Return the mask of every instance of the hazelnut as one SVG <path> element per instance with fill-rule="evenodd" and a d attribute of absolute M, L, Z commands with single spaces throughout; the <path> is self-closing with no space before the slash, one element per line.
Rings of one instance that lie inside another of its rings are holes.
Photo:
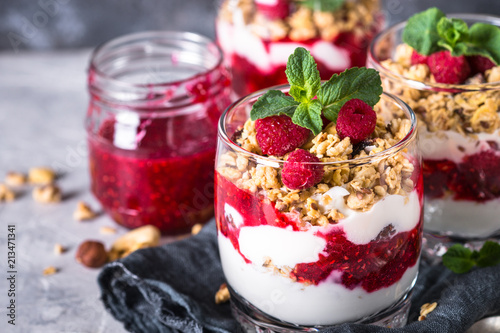
<path fill-rule="evenodd" d="M 18 172 L 14 172 L 10 171 L 12 172 L 8 172 L 5 179 L 6 184 L 7 184 L 10 186 L 17 186 L 24 185 L 26 182 L 26 176 L 23 174 Z"/>
<path fill-rule="evenodd" d="M 37 187 L 33 189 L 32 195 L 35 201 L 43 203 L 47 203 L 60 202 L 62 198 L 60 189 L 57 186 L 48 184 L 50 185 L 46 185 L 39 187 Z"/>
<path fill-rule="evenodd" d="M 57 243 L 54 246 L 54 253 L 58 255 L 62 254 L 62 253 L 66 252 L 66 248 L 64 248 L 61 244 Z"/>
<path fill-rule="evenodd" d="M 87 220 L 94 218 L 97 214 L 93 211 L 89 205 L 82 201 L 78 201 L 77 207 L 73 214 L 73 218 L 76 220 L 80 221 Z"/>
<path fill-rule="evenodd" d="M 5 201 L 12 201 L 15 199 L 15 195 L 13 191 L 3 184 L 0 184 L 0 202 Z"/>
<path fill-rule="evenodd" d="M 52 183 L 55 179 L 55 173 L 52 169 L 43 167 L 34 167 L 29 170 L 28 177 L 30 183 L 44 185 Z"/>
<path fill-rule="evenodd" d="M 108 260 L 108 255 L 102 242 L 88 240 L 81 243 L 76 253 L 75 259 L 84 266 L 94 268 L 98 268 L 104 265 Z"/>
<path fill-rule="evenodd" d="M 198 234 L 201 230 L 203 227 L 203 225 L 201 224 L 197 224 L 193 225 L 193 226 L 191 230 L 191 234 L 194 235 Z"/>
<path fill-rule="evenodd" d="M 160 231 L 157 227 L 150 225 L 145 225 L 147 226 L 140 227 L 129 232 L 117 239 L 112 246 L 109 255 L 110 260 L 113 261 L 117 259 L 122 258 L 139 249 L 144 248 L 158 246 L 161 235 Z"/>

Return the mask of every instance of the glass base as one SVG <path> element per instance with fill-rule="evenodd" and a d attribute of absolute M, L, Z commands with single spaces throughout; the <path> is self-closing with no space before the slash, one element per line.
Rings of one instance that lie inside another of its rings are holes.
<path fill-rule="evenodd" d="M 427 263 L 431 265 L 436 265 L 440 263 L 442 255 L 445 254 L 450 247 L 455 244 L 460 244 L 472 250 L 479 250 L 486 241 L 492 241 L 500 243 L 500 235 L 494 236 L 484 239 L 468 239 L 460 238 L 424 231 L 422 251 L 422 259 Z"/>
<path fill-rule="evenodd" d="M 265 314 L 236 293 L 229 287 L 231 295 L 231 308 L 234 318 L 238 321 L 242 328 L 243 332 L 248 333 L 281 333 L 304 332 L 315 332 L 335 326 L 306 326 L 296 325 L 282 321 L 269 315 Z M 393 328 L 400 328 L 406 325 L 411 302 L 409 293 L 392 306 L 375 314 L 352 323 L 363 324 L 368 324 L 382 327 Z"/>

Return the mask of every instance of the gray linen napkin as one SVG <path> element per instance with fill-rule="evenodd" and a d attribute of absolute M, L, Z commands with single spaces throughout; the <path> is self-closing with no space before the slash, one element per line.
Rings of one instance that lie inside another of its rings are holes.
<path fill-rule="evenodd" d="M 122 321 L 127 330 L 138 333 L 205 332 L 236 333 L 241 330 L 231 314 L 229 304 L 215 305 L 214 296 L 220 285 L 224 280 L 217 246 L 215 222 L 211 221 L 197 236 L 159 247 L 139 250 L 122 260 L 106 265 L 98 277 L 102 300 L 108 310 L 117 320 Z M 456 275 L 442 266 L 428 266 L 422 262 L 417 283 L 413 292 L 409 324 L 403 329 L 391 329 L 359 324 L 344 324 L 334 328 L 323 330 L 324 333 L 348 333 L 371 332 L 389 333 L 408 332 L 428 332 L 457 333 L 464 332 L 475 322 L 485 316 L 500 311 L 500 266 L 478 269 L 463 275 Z M 423 321 L 417 321 L 421 304 L 438 301 L 438 307 Z"/>

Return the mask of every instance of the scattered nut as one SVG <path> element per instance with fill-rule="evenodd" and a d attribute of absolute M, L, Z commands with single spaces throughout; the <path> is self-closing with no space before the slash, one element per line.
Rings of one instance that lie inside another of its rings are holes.
<path fill-rule="evenodd" d="M 46 268 L 43 271 L 43 275 L 47 276 L 48 275 L 52 275 L 58 272 L 58 269 L 53 266 L 50 266 Z"/>
<path fill-rule="evenodd" d="M 215 295 L 215 303 L 218 304 L 224 303 L 230 300 L 230 294 L 226 283 L 222 283 Z"/>
<path fill-rule="evenodd" d="M 100 233 L 103 234 L 116 234 L 117 231 L 116 228 L 115 228 L 108 226 L 103 226 L 101 227 L 100 228 Z"/>
<path fill-rule="evenodd" d="M 158 246 L 161 235 L 160 230 L 156 227 L 151 225 L 147 225 L 142 227 L 138 228 L 127 233 L 116 240 L 112 246 L 109 255 L 110 261 L 113 261 L 117 259 L 122 258 L 137 250 L 142 248 Z"/>
<path fill-rule="evenodd" d="M 93 211 L 89 205 L 82 201 L 78 201 L 77 207 L 73 214 L 74 219 L 79 221 L 88 220 L 94 218 L 97 214 Z"/>
<path fill-rule="evenodd" d="M 0 184 L 0 202 L 5 201 L 5 202 L 9 201 L 13 201 L 15 198 L 15 193 L 11 190 L 5 185 L 4 184 Z"/>
<path fill-rule="evenodd" d="M 54 253 L 58 255 L 62 254 L 62 253 L 66 252 L 66 250 L 61 244 L 57 243 L 54 246 Z"/>
<path fill-rule="evenodd" d="M 55 185 L 54 185 L 48 184 L 50 185 L 46 185 L 39 187 L 37 187 L 33 189 L 32 195 L 35 201 L 43 203 L 47 203 L 60 202 L 62 198 L 60 188 Z"/>
<path fill-rule="evenodd" d="M 437 306 L 437 303 L 435 302 L 431 303 L 426 303 L 422 305 L 420 311 L 420 315 L 418 319 L 418 321 L 422 321 L 426 319 L 427 315 L 433 311 Z"/>
<path fill-rule="evenodd" d="M 81 243 L 76 253 L 75 259 L 80 263 L 87 267 L 94 268 L 98 268 L 104 265 L 108 260 L 108 255 L 102 242 L 88 240 Z"/>
<path fill-rule="evenodd" d="M 12 172 L 8 172 L 6 176 L 5 181 L 9 186 L 17 186 L 24 185 L 26 182 L 26 175 L 23 174 L 18 172 L 14 172 L 10 171 Z"/>
<path fill-rule="evenodd" d="M 191 232 L 191 234 L 194 235 L 198 234 L 201 230 L 203 226 L 202 224 L 196 224 L 192 227 Z"/>
<path fill-rule="evenodd" d="M 28 179 L 30 183 L 35 184 L 46 185 L 52 183 L 55 179 L 55 173 L 52 169 L 48 168 L 40 167 L 30 168 L 28 175 Z"/>

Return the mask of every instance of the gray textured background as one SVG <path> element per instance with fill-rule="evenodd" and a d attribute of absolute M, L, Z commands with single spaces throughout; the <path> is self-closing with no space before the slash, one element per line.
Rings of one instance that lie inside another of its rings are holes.
<path fill-rule="evenodd" d="M 221 0 L 0 0 L 0 50 L 9 50 L 92 47 L 117 36 L 136 31 L 159 29 L 185 30 L 201 33 L 213 38 L 215 33 L 213 23 L 217 5 Z M 487 13 L 500 16 L 500 1 L 496 0 L 383 0 L 385 10 L 390 24 L 406 19 L 413 13 L 435 5 L 447 12 Z"/>

